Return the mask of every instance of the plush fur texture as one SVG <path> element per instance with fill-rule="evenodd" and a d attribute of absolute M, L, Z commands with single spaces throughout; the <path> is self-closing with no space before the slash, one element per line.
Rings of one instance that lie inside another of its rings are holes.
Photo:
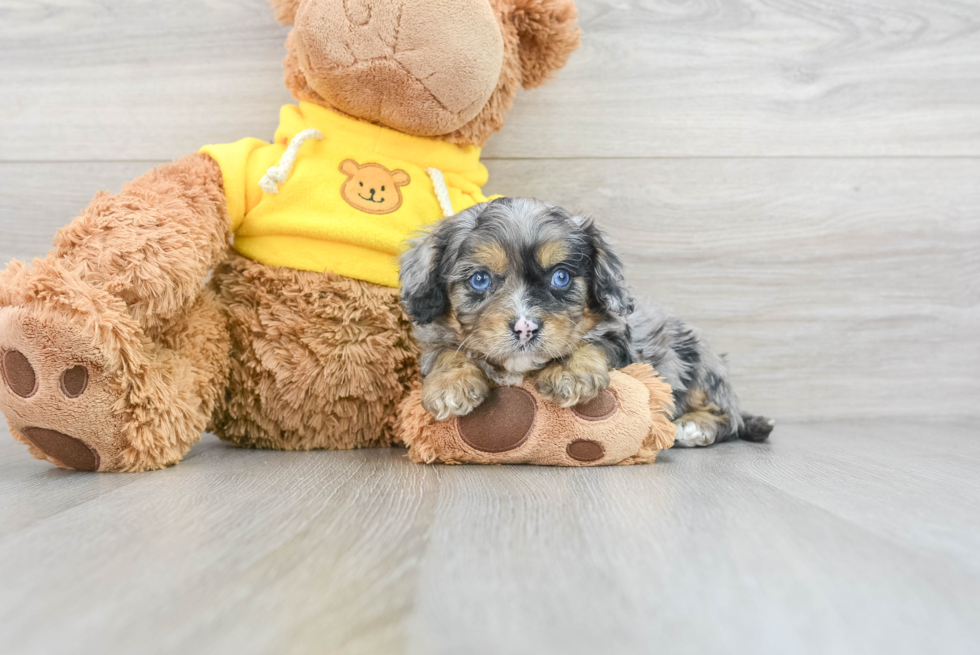
<path fill-rule="evenodd" d="M 360 119 L 396 127 L 412 134 L 430 136 L 459 144 L 484 146 L 492 134 L 500 129 L 519 88 L 532 89 L 544 83 L 552 73 L 563 67 L 580 42 L 576 8 L 572 0 L 489 0 L 502 44 L 502 58 L 482 67 L 500 69 L 488 98 L 484 97 L 482 86 L 456 102 L 468 110 L 455 112 L 460 119 L 478 106 L 478 111 L 459 126 L 452 126 L 449 117 L 438 118 L 439 112 L 431 112 L 428 120 L 416 116 L 414 100 L 421 94 L 412 80 L 403 80 L 400 73 L 393 73 L 386 68 L 375 67 L 369 73 L 373 85 L 391 84 L 391 79 L 381 79 L 386 75 L 396 75 L 395 88 L 412 89 L 401 98 L 389 93 L 382 103 L 360 104 L 371 95 L 363 92 L 364 79 L 357 76 L 338 77 L 329 72 L 335 68 L 313 66 L 310 62 L 309 47 L 303 25 L 295 27 L 287 39 L 287 55 L 284 62 L 286 85 L 297 99 L 310 101 L 342 111 Z M 424 7 L 432 22 L 456 18 L 457 12 L 436 11 L 440 6 L 420 0 L 385 3 L 363 0 L 357 3 L 356 17 L 369 6 L 382 13 L 378 20 L 406 5 Z M 298 19 L 313 20 L 303 15 L 304 5 L 318 4 L 321 0 L 273 0 L 280 18 L 285 24 L 294 25 Z M 417 53 L 425 53 L 432 47 L 431 58 L 442 66 L 443 50 L 438 42 L 427 38 L 416 42 Z M 473 77 L 472 63 L 450 62 L 450 67 L 460 70 L 467 69 L 466 76 Z M 396 58 L 397 48 L 393 43 L 390 52 L 379 53 L 382 59 Z M 431 55 L 417 54 L 424 60 Z"/>
<path fill-rule="evenodd" d="M 609 414 L 596 418 L 583 416 L 548 402 L 537 393 L 530 381 L 520 386 L 534 399 L 529 419 L 518 427 L 523 432 L 530 423 L 529 432 L 523 440 L 515 439 L 515 445 L 499 452 L 487 452 L 466 441 L 465 434 L 469 427 L 458 418 L 438 422 L 423 405 L 421 389 L 415 389 L 399 407 L 396 433 L 409 448 L 409 456 L 418 463 L 529 464 L 578 467 L 623 464 L 643 464 L 653 462 L 661 449 L 671 448 L 676 430 L 668 417 L 672 408 L 670 387 L 647 365 L 634 365 L 612 373 L 609 388 L 617 405 Z M 588 442 L 595 451 L 594 460 L 573 457 L 575 442 Z M 498 421 L 486 426 L 487 431 L 506 430 Z M 521 411 L 512 404 L 505 411 Z M 491 420 L 490 417 L 476 417 L 480 420 Z"/>
<path fill-rule="evenodd" d="M 216 270 L 212 282 L 229 320 L 232 338 L 230 384 L 215 413 L 212 429 L 219 436 L 241 446 L 292 450 L 356 448 L 390 446 L 395 407 L 418 377 L 417 346 L 411 336 L 411 325 L 400 307 L 397 290 L 331 274 L 326 275 L 265 266 L 234 254 Z"/>
<path fill-rule="evenodd" d="M 79 217 L 57 233 L 49 259 L 59 259 L 87 282 L 126 302 L 129 313 L 153 339 L 165 334 L 183 320 L 183 315 L 202 292 L 202 281 L 216 264 L 224 259 L 230 242 L 229 221 L 226 213 L 221 171 L 215 162 L 205 155 L 195 154 L 155 169 L 125 185 L 119 194 L 99 193 Z"/>
<path fill-rule="evenodd" d="M 419 238 L 402 258 L 401 273 L 404 303 L 422 347 L 423 405 L 438 418 L 468 415 L 485 401 L 490 382 L 513 386 L 532 378 L 539 395 L 565 408 L 591 400 L 609 385 L 608 370 L 638 362 L 651 363 L 673 389 L 677 424 L 684 429 L 684 445 L 706 445 L 740 435 L 751 441 L 765 440 L 772 428 L 770 420 L 745 421 L 722 359 L 713 352 L 697 330 L 648 303 L 635 312 L 621 262 L 595 223 L 556 206 L 532 199 L 503 198 L 474 207 L 440 223 Z"/>
<path fill-rule="evenodd" d="M 0 273 L 0 361 L 11 364 L 0 378 L 0 406 L 15 437 L 27 443 L 33 455 L 69 467 L 31 442 L 27 433 L 54 435 L 63 457 L 81 453 L 101 471 L 146 471 L 178 463 L 208 424 L 222 437 L 242 446 L 289 449 L 381 446 L 390 444 L 395 406 L 417 375 L 417 352 L 396 291 L 345 278 L 266 267 L 230 253 L 229 221 L 220 169 L 210 157 L 198 153 L 153 170 L 125 186 L 119 194 L 100 193 L 77 219 L 58 233 L 51 254 L 29 267 L 15 261 Z M 579 41 L 572 0 L 396 0 L 272 0 L 278 19 L 296 26 L 287 43 L 286 82 L 294 95 L 368 120 L 462 144 L 482 145 L 501 124 L 519 86 L 533 87 L 564 63 Z M 67 370 L 87 383 L 78 395 L 63 383 Z M 336 47 L 339 33 L 359 52 L 348 61 Z M 31 379 L 37 383 L 36 393 L 18 394 Z"/>

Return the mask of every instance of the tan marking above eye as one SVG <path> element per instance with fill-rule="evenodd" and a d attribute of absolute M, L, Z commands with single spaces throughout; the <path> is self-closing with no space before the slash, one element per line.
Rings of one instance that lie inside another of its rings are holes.
<path fill-rule="evenodd" d="M 548 269 L 564 261 L 569 256 L 569 252 L 564 242 L 558 241 L 554 241 L 545 243 L 538 247 L 536 254 L 537 261 L 543 268 Z"/>
<path fill-rule="evenodd" d="M 506 272 L 508 264 L 508 260 L 505 250 L 498 244 L 493 243 L 483 245 L 476 249 L 472 257 L 474 262 L 486 267 L 496 274 L 501 275 Z"/>

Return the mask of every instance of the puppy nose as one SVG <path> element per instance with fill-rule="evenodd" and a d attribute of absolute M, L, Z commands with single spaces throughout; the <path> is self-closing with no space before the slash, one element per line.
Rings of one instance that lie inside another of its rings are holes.
<path fill-rule="evenodd" d="M 524 317 L 520 317 L 514 325 L 513 330 L 518 337 L 521 344 L 525 344 L 536 336 L 539 328 L 538 324 L 532 320 L 528 319 Z"/>

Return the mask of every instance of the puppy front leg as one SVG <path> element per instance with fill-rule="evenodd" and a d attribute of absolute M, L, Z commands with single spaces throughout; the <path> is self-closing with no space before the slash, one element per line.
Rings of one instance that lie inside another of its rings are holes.
<path fill-rule="evenodd" d="M 423 381 L 422 406 L 438 420 L 443 420 L 451 416 L 461 416 L 469 414 L 485 400 L 489 390 L 489 382 L 483 370 L 465 354 L 450 350 L 446 350 L 439 355 L 433 368 Z"/>
<path fill-rule="evenodd" d="M 601 350 L 590 344 L 584 344 L 572 352 L 569 357 L 551 363 L 539 372 L 536 382 L 536 388 L 544 398 L 563 407 L 571 407 L 593 399 L 603 390 L 608 388 L 610 381 L 608 360 Z"/>

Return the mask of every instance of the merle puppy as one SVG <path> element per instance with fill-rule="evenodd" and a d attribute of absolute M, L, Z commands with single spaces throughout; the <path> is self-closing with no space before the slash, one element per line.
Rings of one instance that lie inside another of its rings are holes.
<path fill-rule="evenodd" d="M 436 225 L 414 241 L 401 260 L 402 301 L 422 348 L 423 406 L 438 419 L 467 414 L 482 403 L 492 385 L 515 385 L 532 375 L 542 396 L 567 408 L 592 399 L 609 384 L 609 370 L 637 362 L 649 362 L 673 388 L 678 446 L 704 446 L 737 436 L 750 441 L 765 441 L 774 422 L 742 413 L 722 359 L 711 351 L 698 331 L 652 304 L 635 308 L 625 281 L 621 263 L 594 222 L 534 199 L 503 198 L 471 208 Z"/>

